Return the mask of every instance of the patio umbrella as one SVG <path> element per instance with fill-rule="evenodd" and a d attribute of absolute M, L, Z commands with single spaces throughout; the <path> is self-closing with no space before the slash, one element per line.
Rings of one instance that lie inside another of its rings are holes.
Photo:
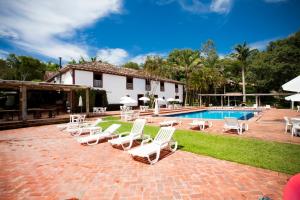
<path fill-rule="evenodd" d="M 120 98 L 120 102 L 121 101 L 123 100 L 131 97 L 128 96 L 124 96 Z"/>
<path fill-rule="evenodd" d="M 175 101 L 181 103 L 179 102 L 183 102 L 179 99 L 175 99 Z"/>
<path fill-rule="evenodd" d="M 78 106 L 81 107 L 81 113 L 82 111 L 83 101 L 82 100 L 82 96 L 80 94 L 79 99 L 79 101 Z"/>
<path fill-rule="evenodd" d="M 158 99 L 155 99 L 155 104 L 154 115 L 158 115 L 159 114 L 159 110 Z"/>
<path fill-rule="evenodd" d="M 150 101 L 150 99 L 149 98 L 144 96 L 145 97 L 140 97 L 139 100 L 146 101 Z"/>
<path fill-rule="evenodd" d="M 295 78 L 291 80 L 283 85 L 282 86 L 283 90 L 288 91 L 296 92 L 300 92 L 300 75 Z"/>
<path fill-rule="evenodd" d="M 285 100 L 291 101 L 291 108 L 293 111 L 294 107 L 294 102 L 300 102 L 300 94 L 298 94 L 300 93 L 296 94 L 285 97 Z"/>
<path fill-rule="evenodd" d="M 125 97 L 123 98 L 122 96 L 120 103 L 126 105 L 130 105 L 138 103 L 137 102 L 137 101 L 129 97 Z"/>
<path fill-rule="evenodd" d="M 155 99 L 159 102 L 158 103 L 162 104 L 165 103 L 165 100 L 161 98 L 157 98 Z"/>
<path fill-rule="evenodd" d="M 295 94 L 293 95 L 292 95 L 285 97 L 285 100 L 296 102 L 300 102 L 300 94 Z"/>
<path fill-rule="evenodd" d="M 176 100 L 173 98 L 168 98 L 167 101 L 170 102 L 174 102 Z"/>

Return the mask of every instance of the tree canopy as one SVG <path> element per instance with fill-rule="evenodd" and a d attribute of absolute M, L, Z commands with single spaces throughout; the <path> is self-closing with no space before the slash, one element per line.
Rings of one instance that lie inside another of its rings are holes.
<path fill-rule="evenodd" d="M 186 102 L 190 102 L 197 97 L 197 93 L 213 93 L 234 92 L 241 92 L 243 84 L 247 92 L 256 93 L 278 91 L 282 91 L 281 86 L 286 82 L 300 75 L 300 31 L 286 38 L 270 42 L 267 46 L 265 50 L 260 51 L 256 49 L 252 49 L 245 43 L 239 44 L 233 49 L 234 53 L 221 58 L 218 55 L 214 41 L 209 40 L 202 44 L 199 50 L 187 49 L 174 49 L 166 57 L 156 56 L 148 56 L 142 65 L 132 62 L 125 63 L 122 67 L 134 69 L 143 70 L 152 77 L 164 77 L 184 82 L 186 85 L 185 90 L 186 98 Z M 58 70 L 58 65 L 52 62 L 45 63 L 34 58 L 26 56 L 18 56 L 14 54 L 10 54 L 6 59 L 0 59 L 0 79 L 6 79 L 29 80 L 42 80 L 45 72 Z M 80 63 L 93 62 L 97 61 L 97 57 L 93 57 L 85 60 L 82 56 L 78 61 L 72 60 L 69 63 L 75 64 Z"/>

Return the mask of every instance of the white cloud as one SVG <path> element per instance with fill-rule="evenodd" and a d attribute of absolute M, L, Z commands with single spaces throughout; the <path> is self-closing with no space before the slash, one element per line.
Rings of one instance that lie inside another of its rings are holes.
<path fill-rule="evenodd" d="M 98 20 L 107 16 L 113 13 L 121 13 L 122 0 L 89 0 L 88 2 L 83 0 L 53 0 L 49 1 L 31 0 L 2 0 L 0 3 L 1 10 L 0 11 L 0 37 L 3 37 L 10 41 L 14 44 L 26 50 L 41 54 L 47 56 L 56 58 L 61 56 L 65 59 L 73 58 L 77 59 L 81 56 L 88 57 L 87 46 L 83 44 L 79 44 L 68 42 L 73 39 L 76 34 L 76 30 L 90 25 L 94 23 Z"/>
<path fill-rule="evenodd" d="M 8 56 L 9 52 L 4 50 L 0 49 L 0 59 L 4 59 Z"/>
<path fill-rule="evenodd" d="M 139 64 L 143 64 L 146 60 L 147 57 L 150 56 L 159 56 L 163 57 L 167 54 L 163 53 L 159 53 L 151 52 L 150 53 L 140 54 L 133 57 L 128 61 L 131 61 Z"/>
<path fill-rule="evenodd" d="M 274 38 L 258 41 L 254 42 L 249 44 L 249 47 L 252 49 L 264 50 L 270 42 L 276 40 L 280 38 L 277 37 L 275 38 Z"/>
<path fill-rule="evenodd" d="M 288 0 L 263 0 L 267 3 L 275 3 L 284 2 Z"/>
<path fill-rule="evenodd" d="M 126 50 L 119 48 L 107 48 L 103 49 L 99 49 L 97 52 L 97 58 L 103 61 L 105 61 L 111 64 L 117 65 L 121 65 L 125 63 L 130 61 L 133 62 L 140 64 L 143 64 L 148 56 L 153 56 L 157 55 L 158 56 L 162 56 L 162 57 L 166 55 L 165 53 L 161 53 L 151 52 L 143 54 L 139 54 L 134 56 L 129 54 Z"/>
<path fill-rule="evenodd" d="M 233 1 L 234 0 L 213 0 L 210 6 L 210 10 L 217 13 L 229 13 L 231 9 Z"/>
<path fill-rule="evenodd" d="M 180 5 L 183 10 L 193 13 L 200 14 L 213 12 L 212 13 L 226 14 L 230 12 L 234 0 L 211 0 L 210 3 L 203 3 L 203 1 L 199 0 L 190 0 L 192 1 L 184 0 L 159 0 L 155 2 L 159 5 L 165 5 L 176 2 Z"/>
<path fill-rule="evenodd" d="M 127 51 L 123 49 L 117 48 L 113 49 L 105 48 L 107 49 L 102 49 L 98 50 L 97 54 L 97 58 L 112 64 L 116 65 L 120 65 L 124 63 L 128 60 L 129 55 Z"/>

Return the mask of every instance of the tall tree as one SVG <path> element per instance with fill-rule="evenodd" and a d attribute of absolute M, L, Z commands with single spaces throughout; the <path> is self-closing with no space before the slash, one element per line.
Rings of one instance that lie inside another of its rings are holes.
<path fill-rule="evenodd" d="M 247 67 L 248 63 L 248 59 L 250 56 L 252 51 L 247 45 L 245 41 L 243 44 L 239 44 L 235 47 L 235 51 L 236 51 L 235 55 L 238 61 L 240 62 L 242 71 L 242 78 L 243 96 L 243 102 L 246 102 L 246 98 L 245 77 L 245 68 Z"/>
<path fill-rule="evenodd" d="M 190 74 L 195 67 L 199 67 L 201 62 L 199 51 L 194 51 L 190 49 L 185 49 L 181 50 L 175 49 L 169 54 L 168 59 L 167 58 L 169 64 L 174 68 L 180 71 L 184 71 L 185 91 L 185 103 L 188 103 L 189 87 L 189 78 Z"/>
<path fill-rule="evenodd" d="M 122 67 L 127 68 L 139 70 L 140 68 L 138 64 L 134 62 L 128 62 L 122 65 L 124 66 Z"/>
<path fill-rule="evenodd" d="M 166 61 L 166 60 L 159 56 L 147 56 L 146 60 L 144 64 L 143 68 L 145 71 L 149 76 L 160 77 L 170 78 L 170 70 L 168 70 L 168 64 Z"/>

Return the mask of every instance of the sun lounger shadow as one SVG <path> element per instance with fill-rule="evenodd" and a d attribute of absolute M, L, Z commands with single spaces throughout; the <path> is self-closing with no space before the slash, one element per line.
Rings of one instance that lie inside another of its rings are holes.
<path fill-rule="evenodd" d="M 158 160 L 158 161 L 162 160 L 170 155 L 174 153 L 174 152 L 165 149 L 160 152 L 160 156 Z M 149 162 L 147 158 L 140 157 L 136 156 L 133 157 L 134 160 L 144 164 L 149 165 Z M 149 157 L 151 158 L 149 159 L 154 159 L 155 157 L 155 155 L 153 155 Z"/>

